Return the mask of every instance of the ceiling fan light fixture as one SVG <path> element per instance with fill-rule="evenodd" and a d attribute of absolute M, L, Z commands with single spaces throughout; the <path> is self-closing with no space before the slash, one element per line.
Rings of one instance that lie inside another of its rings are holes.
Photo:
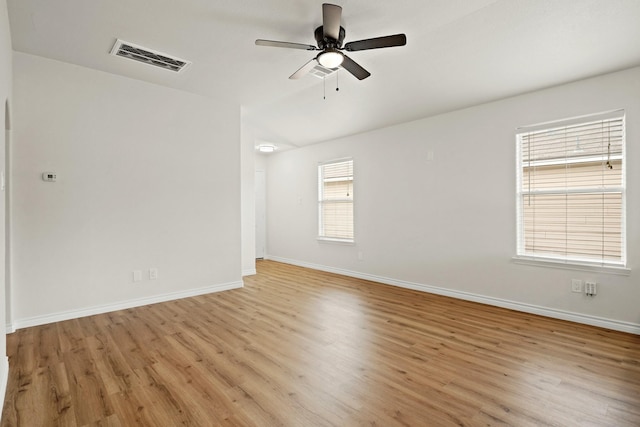
<path fill-rule="evenodd" d="M 326 49 L 325 51 L 318 55 L 318 61 L 323 67 L 333 69 L 338 67 L 344 62 L 344 57 L 342 53 L 337 50 L 333 49 Z"/>

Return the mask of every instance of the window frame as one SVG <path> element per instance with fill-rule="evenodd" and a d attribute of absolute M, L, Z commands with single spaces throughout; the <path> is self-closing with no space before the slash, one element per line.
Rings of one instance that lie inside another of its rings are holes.
<path fill-rule="evenodd" d="M 611 111 L 548 122 L 517 128 L 515 136 L 516 144 L 516 198 L 516 255 L 512 258 L 515 263 L 601 272 L 628 275 L 630 270 L 627 266 L 627 243 L 626 198 L 627 189 L 626 174 L 627 164 L 626 149 L 626 117 L 624 109 Z M 526 195 L 545 194 L 571 195 L 576 194 L 594 194 L 620 194 L 621 224 L 620 228 L 621 238 L 620 249 L 621 253 L 620 261 L 582 259 L 578 256 L 570 254 L 563 256 L 528 252 L 525 246 L 525 221 L 522 200 Z M 606 160 L 621 161 L 621 185 L 614 190 L 604 187 L 595 187 L 575 189 L 566 188 L 562 191 L 555 189 L 547 191 L 541 189 L 537 192 L 525 191 L 523 185 L 525 167 L 530 167 L 533 162 L 537 166 L 566 165 L 586 165 L 591 162 L 599 161 L 603 162 L 607 156 L 602 154 L 577 158 L 566 157 L 562 159 L 546 160 L 535 160 L 527 165 L 523 158 L 523 135 L 530 135 L 536 132 L 549 131 L 575 126 L 586 125 L 590 123 L 618 118 L 622 122 L 621 153 L 609 156 Z"/>
<path fill-rule="evenodd" d="M 352 194 L 350 198 L 328 200 L 324 198 L 324 179 L 323 168 L 329 165 L 351 162 L 351 175 L 350 179 L 351 183 L 352 193 L 355 193 L 355 163 L 352 157 L 348 157 L 319 162 L 317 171 L 318 175 L 318 204 L 317 241 L 322 242 L 337 243 L 350 245 L 355 243 L 355 199 Z M 352 238 L 346 238 L 326 235 L 323 213 L 323 207 L 326 202 L 350 203 L 352 207 L 351 211 L 352 213 L 351 218 Z"/>

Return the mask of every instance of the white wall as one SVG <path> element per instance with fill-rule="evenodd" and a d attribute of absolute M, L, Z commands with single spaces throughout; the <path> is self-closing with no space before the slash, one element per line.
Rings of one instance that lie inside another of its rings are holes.
<path fill-rule="evenodd" d="M 241 237 L 241 244 L 242 252 L 241 256 L 242 264 L 242 272 L 243 276 L 256 274 L 255 263 L 255 198 L 254 193 L 255 189 L 254 164 L 256 156 L 254 138 L 251 128 L 246 122 L 243 111 L 241 115 L 241 198 L 242 202 L 241 217 L 242 230 Z"/>
<path fill-rule="evenodd" d="M 267 241 L 266 235 L 267 231 L 266 226 L 267 222 L 266 217 L 266 164 L 266 160 L 271 153 L 256 153 L 254 157 L 254 165 L 255 169 L 254 176 L 254 185 L 255 189 L 254 196 L 255 226 L 254 231 L 255 243 L 255 258 L 264 258 L 267 253 L 266 249 Z"/>
<path fill-rule="evenodd" d="M 533 312 L 640 333 L 640 173 L 640 68 L 628 70 L 396 126 L 273 155 L 268 161 L 268 258 L 309 266 Z M 628 264 L 633 273 L 627 276 L 515 264 L 511 261 L 516 249 L 515 192 L 515 129 L 521 126 L 620 108 L 627 110 Z M 352 156 L 355 162 L 355 208 L 356 244 L 352 246 L 317 242 L 317 162 Z M 570 278 L 598 280 L 600 293 L 593 299 L 571 292 Z M 432 161 L 427 160 L 430 150 L 434 156 Z"/>
<path fill-rule="evenodd" d="M 14 53 L 13 188 L 13 326 L 21 327 L 148 302 L 241 285 L 240 238 L 240 107 L 143 82 L 26 54 Z M 58 173 L 58 183 L 43 182 L 41 175 L 45 170 Z M 144 281 L 133 283 L 132 271 L 142 269 Z M 159 270 L 159 280 L 149 280 L 148 271 L 152 266 Z"/>
<path fill-rule="evenodd" d="M 6 107 L 9 106 L 9 113 L 12 113 L 12 53 L 11 40 L 7 10 L 6 1 L 0 0 L 0 123 L 4 123 L 0 130 L 0 171 L 5 169 L 5 138 L 9 133 L 8 129 L 11 124 L 5 119 L 12 114 L 7 114 Z M 6 355 L 6 341 L 5 337 L 6 323 L 5 310 L 6 306 L 5 271 L 5 247 L 6 243 L 5 234 L 5 193 L 0 190 L 0 329 L 0 398 L 3 403 L 8 377 L 8 361 Z"/>
<path fill-rule="evenodd" d="M 247 115 L 243 112 L 241 115 L 241 198 L 242 202 L 241 215 L 241 223 L 242 275 L 244 276 L 256 274 L 256 189 L 255 174 L 256 170 L 260 170 L 264 171 L 266 166 L 265 159 L 266 155 L 255 152 L 256 140 L 253 131 L 253 126 L 251 122 L 246 119 Z"/>

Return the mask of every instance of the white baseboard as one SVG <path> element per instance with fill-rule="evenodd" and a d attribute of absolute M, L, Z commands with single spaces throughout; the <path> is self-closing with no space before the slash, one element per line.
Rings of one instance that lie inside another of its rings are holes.
<path fill-rule="evenodd" d="M 2 412 L 8 383 L 9 375 L 9 364 L 8 357 L 4 357 L 0 358 L 0 403 L 0 413 Z"/>
<path fill-rule="evenodd" d="M 243 287 L 243 283 L 239 281 L 183 291 L 163 294 L 150 297 L 140 298 L 116 303 L 97 306 L 76 310 L 72 310 L 45 315 L 13 320 L 11 324 L 6 326 L 8 334 L 10 328 L 12 333 L 18 329 L 78 318 L 120 310 L 179 299 L 200 295 L 240 288 Z"/>
<path fill-rule="evenodd" d="M 246 276 L 256 275 L 257 273 L 256 269 L 254 268 L 250 269 L 246 269 L 242 270 L 242 275 L 243 277 Z"/>
<path fill-rule="evenodd" d="M 640 324 L 621 321 L 545 307 L 471 293 L 395 279 L 321 265 L 275 256 L 264 258 L 279 262 L 347 276 L 429 293 L 506 308 L 518 311 L 564 320 L 625 332 L 640 335 Z"/>

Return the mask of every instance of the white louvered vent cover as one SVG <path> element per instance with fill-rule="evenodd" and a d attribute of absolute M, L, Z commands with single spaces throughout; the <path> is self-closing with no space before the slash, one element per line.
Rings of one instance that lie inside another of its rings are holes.
<path fill-rule="evenodd" d="M 178 73 L 186 69 L 191 63 L 191 62 L 156 51 L 118 39 L 111 50 L 112 55 L 130 59 L 143 63 L 161 68 Z"/>
<path fill-rule="evenodd" d="M 318 64 L 308 73 L 313 76 L 322 79 L 329 76 L 337 71 L 337 69 L 332 69 L 324 67 L 319 64 Z"/>

